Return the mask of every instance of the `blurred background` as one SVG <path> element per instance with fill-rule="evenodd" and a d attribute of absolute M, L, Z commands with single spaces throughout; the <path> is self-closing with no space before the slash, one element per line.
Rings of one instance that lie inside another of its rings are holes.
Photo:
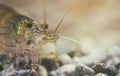
<path fill-rule="evenodd" d="M 49 25 L 49 30 L 54 30 L 60 20 L 66 11 L 70 9 L 69 13 L 68 14 L 65 18 L 60 27 L 58 31 L 58 35 L 65 36 L 72 38 L 79 41 L 80 43 L 81 48 L 85 50 L 87 52 L 91 54 L 91 56 L 95 58 L 95 56 L 98 58 L 102 57 L 100 56 L 105 56 L 109 50 L 115 48 L 113 47 L 118 47 L 119 49 L 120 43 L 120 38 L 119 40 L 120 34 L 120 0 L 45 0 L 46 7 L 47 13 L 47 22 Z M 20 13 L 33 19 L 39 22 L 39 23 L 43 23 L 43 0 L 0 0 L 0 3 L 2 3 L 6 4 L 15 9 Z M 115 50 L 114 52 L 116 52 Z"/>

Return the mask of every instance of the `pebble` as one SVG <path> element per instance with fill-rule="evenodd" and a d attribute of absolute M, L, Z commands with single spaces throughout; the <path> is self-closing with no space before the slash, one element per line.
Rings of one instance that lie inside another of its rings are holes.
<path fill-rule="evenodd" d="M 104 73 L 105 73 L 109 75 L 110 76 L 115 76 L 117 73 L 117 68 L 113 65 L 112 65 L 105 63 L 96 63 L 93 67 L 93 68 L 96 73 L 101 73 L 99 72 Z"/>
<path fill-rule="evenodd" d="M 99 73 L 94 76 L 108 76 L 108 75 L 103 73 Z"/>
<path fill-rule="evenodd" d="M 55 71 L 51 71 L 48 76 L 57 76 L 57 72 Z"/>
<path fill-rule="evenodd" d="M 41 75 L 42 76 L 48 76 L 47 70 L 45 69 L 46 68 L 40 65 L 39 68 L 39 72 Z"/>
<path fill-rule="evenodd" d="M 1 64 L 0 67 L 0 72 L 4 70 L 3 66 Z"/>
<path fill-rule="evenodd" d="M 85 76 L 83 75 L 94 76 L 95 75 L 95 71 L 89 67 L 83 64 L 77 64 L 75 70 L 74 74 L 72 75 L 75 76 Z"/>
<path fill-rule="evenodd" d="M 113 53 L 109 54 L 108 57 L 107 55 L 105 59 L 99 60 L 100 61 L 96 63 L 86 64 L 86 65 L 79 62 L 79 59 L 81 58 L 77 57 L 73 57 L 73 58 L 68 55 L 69 54 L 64 54 L 59 57 L 61 58 L 58 58 L 58 62 L 59 60 L 62 65 L 60 66 L 58 66 L 58 63 L 56 59 L 52 59 L 51 57 L 51 59 L 47 58 L 42 59 L 39 65 L 39 68 L 37 72 L 39 71 L 41 75 L 39 76 L 120 76 L 120 70 L 119 72 L 120 66 L 120 57 L 118 53 L 117 53 L 114 55 L 111 54 Z M 18 61 L 20 62 L 17 65 L 19 66 L 19 70 L 22 70 L 20 69 L 24 70 L 24 65 L 30 65 L 25 63 L 27 62 L 23 59 Z M 4 63 L 9 62 L 10 62 L 9 56 L 8 58 L 6 55 L 0 55 L 0 61 Z M 1 63 L 0 70 L 0 71 L 4 70 L 2 65 Z M 32 76 L 36 76 L 33 72 L 31 75 Z M 75 59 L 77 63 L 74 62 Z M 34 70 L 36 70 L 35 68 Z"/>
<path fill-rule="evenodd" d="M 95 72 L 97 73 L 101 72 L 105 72 L 105 64 L 103 63 L 97 63 L 92 67 Z"/>
<path fill-rule="evenodd" d="M 0 63 L 1 61 L 4 65 L 4 63 L 8 63 L 9 62 L 10 64 L 10 57 L 9 59 L 8 55 L 4 54 L 0 54 Z"/>
<path fill-rule="evenodd" d="M 63 65 L 72 63 L 72 59 L 69 55 L 65 54 L 61 55 L 58 59 Z"/>
<path fill-rule="evenodd" d="M 45 67 L 46 68 L 48 72 L 55 70 L 58 68 L 58 63 L 57 65 L 56 60 L 52 59 L 45 58 L 41 60 L 41 65 Z"/>
<path fill-rule="evenodd" d="M 120 67 L 118 70 L 118 74 L 115 76 L 120 76 Z"/>
<path fill-rule="evenodd" d="M 72 74 L 75 70 L 76 65 L 74 64 L 68 64 L 64 65 L 60 67 L 56 70 L 57 74 L 57 75 L 62 76 L 67 76 Z"/>
<path fill-rule="evenodd" d="M 29 75 L 32 76 L 37 76 L 37 74 L 33 72 Z"/>

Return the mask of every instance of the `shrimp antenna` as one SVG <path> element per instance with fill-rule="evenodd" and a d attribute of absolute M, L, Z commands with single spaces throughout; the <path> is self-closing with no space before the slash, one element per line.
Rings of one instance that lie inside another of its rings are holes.
<path fill-rule="evenodd" d="M 67 11 L 62 18 L 58 24 L 54 31 L 54 33 L 56 33 L 64 19 L 68 12 L 69 11 Z"/>

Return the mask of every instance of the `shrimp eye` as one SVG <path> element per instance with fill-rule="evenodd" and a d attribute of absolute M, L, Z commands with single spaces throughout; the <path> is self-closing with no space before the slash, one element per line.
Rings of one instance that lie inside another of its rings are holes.
<path fill-rule="evenodd" d="M 29 22 L 26 26 L 26 27 L 31 28 L 32 26 L 31 22 L 30 24 Z"/>

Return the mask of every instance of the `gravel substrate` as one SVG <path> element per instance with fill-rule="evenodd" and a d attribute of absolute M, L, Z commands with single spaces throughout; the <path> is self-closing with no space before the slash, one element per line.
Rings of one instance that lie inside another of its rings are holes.
<path fill-rule="evenodd" d="M 14 57 L 12 58 L 14 59 L 10 59 L 7 55 L 1 54 L 0 57 L 0 63 L 1 61 L 0 68 L 0 76 L 120 76 L 120 53 L 118 52 L 119 53 L 109 54 L 103 59 L 99 60 L 99 61 L 88 64 L 74 63 L 72 61 L 73 58 L 72 57 L 71 58 L 69 54 L 65 54 L 65 56 L 60 56 L 63 58 L 61 59 L 55 59 L 57 58 L 51 59 L 45 58 L 40 60 L 38 63 L 32 63 L 32 61 L 31 60 L 27 61 L 24 58 L 18 59 Z"/>

